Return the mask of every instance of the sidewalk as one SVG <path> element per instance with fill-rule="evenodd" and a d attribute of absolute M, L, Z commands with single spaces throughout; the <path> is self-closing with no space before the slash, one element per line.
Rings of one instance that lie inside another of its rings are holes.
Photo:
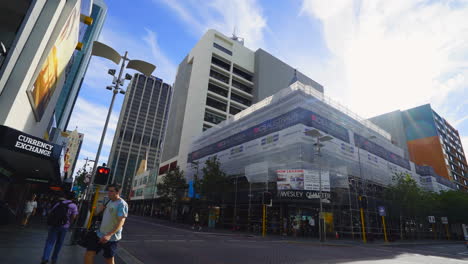
<path fill-rule="evenodd" d="M 274 235 L 269 234 L 263 239 L 272 240 L 284 240 L 285 242 L 298 243 L 306 243 L 329 246 L 390 246 L 413 245 L 425 245 L 448 244 L 464 244 L 464 241 L 444 240 L 405 240 L 390 242 L 386 242 L 382 240 L 375 240 L 364 244 L 361 240 L 342 239 L 328 238 L 325 242 L 321 243 L 317 238 Z M 228 229 L 217 229 L 204 226 L 199 232 L 209 234 L 214 234 L 222 236 L 224 235 L 262 238 L 261 234 L 255 234 L 243 231 L 232 231 Z M 160 219 L 153 217 L 140 216 L 130 215 L 129 218 L 143 220 L 163 225 L 187 230 L 191 230 L 191 225 L 181 223 L 177 223 L 167 220 Z"/>
<path fill-rule="evenodd" d="M 12 225 L 0 226 L 0 263 L 11 264 L 9 263 L 28 264 L 40 264 L 47 233 L 47 227 L 45 223 L 40 223 L 39 219 L 34 219 L 29 226 L 25 228 L 20 227 L 18 224 Z M 59 255 L 58 263 L 77 264 L 82 264 L 85 249 L 77 245 L 70 245 L 69 232 Z M 101 252 L 100 256 L 96 258 L 95 263 L 98 264 L 105 263 Z M 117 257 L 116 259 L 116 263 L 126 263 Z"/>

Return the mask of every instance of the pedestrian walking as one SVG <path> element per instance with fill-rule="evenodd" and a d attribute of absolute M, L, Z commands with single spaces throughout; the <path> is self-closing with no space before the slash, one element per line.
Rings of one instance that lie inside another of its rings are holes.
<path fill-rule="evenodd" d="M 194 223 L 192 227 L 192 229 L 193 229 L 197 228 L 200 232 L 202 228 L 201 229 L 200 223 L 199 214 L 196 212 L 194 216 Z"/>
<path fill-rule="evenodd" d="M 103 250 L 103 255 L 106 263 L 113 264 L 118 242 L 122 237 L 122 232 L 123 226 L 128 215 L 128 205 L 120 196 L 120 185 L 116 184 L 111 184 L 107 186 L 108 196 L 110 200 L 105 207 L 100 227 L 96 232 L 96 236 L 90 237 L 86 244 L 86 251 L 84 259 L 84 264 L 90 264 L 94 263 L 94 258 L 96 254 Z"/>
<path fill-rule="evenodd" d="M 24 228 L 27 225 L 30 219 L 30 217 L 35 215 L 37 208 L 36 195 L 34 194 L 32 194 L 30 200 L 26 201 L 24 211 L 24 216 L 21 224 Z"/>
<path fill-rule="evenodd" d="M 42 260 L 41 264 L 45 264 L 49 262 L 50 256 L 53 250 L 52 258 L 51 259 L 51 263 L 57 263 L 58 256 L 63 244 L 65 236 L 68 231 L 70 226 L 76 218 L 78 214 L 78 210 L 76 204 L 72 200 L 75 194 L 71 192 L 66 192 L 59 195 L 61 196 L 58 201 L 51 209 L 48 216 L 47 223 L 49 227 L 48 234 L 43 252 Z"/>

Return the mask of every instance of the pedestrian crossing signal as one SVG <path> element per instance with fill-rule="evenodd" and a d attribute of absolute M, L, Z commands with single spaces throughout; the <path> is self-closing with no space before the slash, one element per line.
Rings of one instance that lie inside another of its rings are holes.
<path fill-rule="evenodd" d="M 102 166 L 98 166 L 100 167 L 97 167 L 96 173 L 94 181 L 94 184 L 101 185 L 106 185 L 108 181 L 110 173 L 110 168 Z"/>

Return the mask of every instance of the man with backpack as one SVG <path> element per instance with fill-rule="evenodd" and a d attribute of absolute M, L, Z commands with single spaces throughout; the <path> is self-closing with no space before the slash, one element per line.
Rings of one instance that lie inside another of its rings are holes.
<path fill-rule="evenodd" d="M 65 236 L 71 224 L 75 219 L 78 214 L 77 206 L 70 200 L 74 198 L 74 193 L 70 192 L 62 193 L 59 200 L 51 209 L 47 219 L 47 223 L 49 227 L 48 234 L 45 245 L 43 253 L 42 260 L 41 264 L 45 264 L 49 262 L 50 254 L 52 253 L 52 249 L 54 249 L 51 263 L 57 263 L 57 258 L 63 244 Z"/>

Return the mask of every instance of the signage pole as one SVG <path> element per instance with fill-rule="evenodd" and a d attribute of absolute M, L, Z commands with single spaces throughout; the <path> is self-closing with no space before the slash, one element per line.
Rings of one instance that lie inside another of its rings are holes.
<path fill-rule="evenodd" d="M 367 243 L 365 227 L 364 216 L 364 212 L 362 207 L 362 203 L 361 202 L 360 211 L 361 222 L 362 230 L 362 238 L 364 243 Z M 363 202 L 362 201 L 362 196 L 359 196 L 359 201 Z"/>
<path fill-rule="evenodd" d="M 385 216 L 382 215 L 381 218 L 382 216 L 382 220 L 384 235 L 384 240 L 387 244 L 388 242 L 387 234 L 386 230 L 385 217 Z"/>
<path fill-rule="evenodd" d="M 433 223 L 432 225 L 434 234 L 434 238 L 436 241 L 437 237 L 437 236 L 435 228 L 435 224 Z"/>
<path fill-rule="evenodd" d="M 266 206 L 267 205 L 263 204 L 263 210 L 262 225 L 262 237 L 265 237 L 266 233 Z"/>
<path fill-rule="evenodd" d="M 91 212 L 88 221 L 87 225 L 87 229 L 89 229 L 91 225 L 93 216 L 95 211 L 98 198 L 99 194 L 100 187 L 97 184 L 96 188 L 91 209 Z"/>
<path fill-rule="evenodd" d="M 450 240 L 450 236 L 448 228 L 448 224 L 445 224 L 446 232 L 447 236 L 447 240 Z"/>

